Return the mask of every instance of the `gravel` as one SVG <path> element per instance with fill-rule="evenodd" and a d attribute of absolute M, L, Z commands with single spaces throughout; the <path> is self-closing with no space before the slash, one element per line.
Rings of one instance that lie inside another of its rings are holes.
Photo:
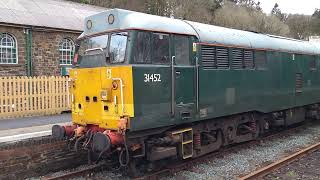
<path fill-rule="evenodd" d="M 319 162 L 320 155 L 320 151 L 318 150 L 306 156 L 302 157 L 302 158 L 287 165 L 264 177 L 263 179 L 266 180 L 284 180 L 288 179 L 307 180 L 319 180 L 320 178 L 320 160 Z"/>
<path fill-rule="evenodd" d="M 173 176 L 169 177 L 165 177 L 162 179 L 181 179 L 179 178 L 188 179 L 235 179 L 240 176 L 251 172 L 259 167 L 264 166 L 273 162 L 285 156 L 292 152 L 297 151 L 307 146 L 316 142 L 319 140 L 320 134 L 320 125 L 318 124 L 312 127 L 308 127 L 303 130 L 299 132 L 292 133 L 288 135 L 283 138 L 278 138 L 267 140 L 252 146 L 245 148 L 239 149 L 239 151 L 227 153 L 219 157 L 215 157 L 209 160 L 205 163 L 198 164 L 194 165 L 191 169 L 182 171 L 177 173 Z"/>

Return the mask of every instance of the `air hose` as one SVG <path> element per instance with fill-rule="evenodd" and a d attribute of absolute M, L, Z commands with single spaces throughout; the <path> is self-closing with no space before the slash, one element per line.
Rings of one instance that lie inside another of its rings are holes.
<path fill-rule="evenodd" d="M 119 162 L 120 166 L 124 167 L 128 166 L 130 161 L 129 152 L 126 140 L 125 135 L 123 135 L 124 141 L 124 145 L 125 149 L 122 149 L 119 155 Z M 126 156 L 125 160 L 127 161 L 123 162 L 123 156 L 124 152 L 126 152 Z"/>
<path fill-rule="evenodd" d="M 82 136 L 76 140 L 74 147 L 75 151 L 78 152 L 80 146 L 79 146 L 81 141 L 86 137 L 84 135 Z"/>

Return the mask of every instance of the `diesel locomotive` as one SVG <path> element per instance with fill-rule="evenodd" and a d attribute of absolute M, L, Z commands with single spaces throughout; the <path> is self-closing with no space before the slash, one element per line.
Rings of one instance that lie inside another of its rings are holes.
<path fill-rule="evenodd" d="M 122 166 L 127 166 L 135 172 L 139 171 L 150 170 L 165 162 L 195 158 L 216 150 L 223 146 L 252 140 L 275 128 L 284 127 L 301 122 L 308 118 L 320 119 L 320 47 L 309 42 L 253 32 L 232 29 L 183 20 L 163 17 L 119 9 L 113 9 L 85 18 L 84 31 L 78 39 L 77 51 L 74 58 L 74 68 L 70 71 L 69 88 L 72 110 L 72 126 L 53 126 L 52 133 L 54 137 L 67 139 L 71 148 L 76 150 L 85 149 L 94 160 L 106 159 Z"/>

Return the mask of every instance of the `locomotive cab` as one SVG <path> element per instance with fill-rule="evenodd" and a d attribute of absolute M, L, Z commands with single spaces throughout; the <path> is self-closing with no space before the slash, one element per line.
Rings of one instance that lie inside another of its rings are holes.
<path fill-rule="evenodd" d="M 74 69 L 70 73 L 72 87 L 71 87 L 73 122 L 82 125 L 95 124 L 102 128 L 113 130 L 118 130 L 119 122 L 121 118 L 126 118 L 127 123 L 126 129 L 142 130 L 145 126 L 161 126 L 162 119 L 177 119 L 175 123 L 184 122 L 194 117 L 196 105 L 195 92 L 195 85 L 194 81 L 195 77 L 195 54 L 191 53 L 192 44 L 195 38 L 191 36 L 154 32 L 143 30 L 131 30 L 125 31 L 111 32 L 94 36 L 84 37 L 79 39 L 79 47 L 76 56 Z M 131 123 L 130 119 L 135 117 L 135 110 L 138 110 L 137 117 L 142 116 L 139 123 Z M 146 118 L 145 111 L 154 117 L 155 113 L 160 114 L 159 121 L 152 119 Z M 158 106 L 159 104 L 163 106 L 154 113 L 154 106 Z M 175 93 L 183 90 L 185 93 Z M 158 125 L 154 122 L 159 122 Z"/>
<path fill-rule="evenodd" d="M 53 126 L 53 135 L 60 138 L 65 137 L 78 139 L 84 137 L 86 143 L 92 141 L 92 151 L 105 152 L 118 147 L 122 147 L 131 134 L 149 129 L 160 128 L 191 122 L 196 115 L 197 101 L 196 90 L 196 46 L 192 46 L 197 40 L 196 35 L 186 33 L 182 28 L 180 33 L 173 33 L 159 29 L 155 30 L 146 24 L 140 24 L 143 28 L 132 28 L 126 26 L 137 13 L 140 18 L 142 14 L 128 11 L 115 9 L 89 17 L 85 21 L 85 32 L 78 38 L 74 63 L 74 67 L 70 72 L 70 79 L 69 83 L 72 106 L 72 126 Z M 175 135 L 188 134 L 189 140 L 185 144 L 189 150 L 183 155 L 184 159 L 192 156 L 192 129 L 187 128 L 187 130 L 175 131 Z M 176 148 L 169 148 L 169 152 L 160 152 L 159 159 L 168 154 L 177 154 Z M 144 143 L 129 144 L 140 148 L 142 155 L 146 153 L 143 147 Z M 186 25 L 183 21 L 177 20 L 179 28 L 179 23 Z M 149 155 L 151 159 L 158 155 Z"/>
<path fill-rule="evenodd" d="M 72 115 L 73 123 L 84 125 L 96 125 L 100 128 L 104 128 L 110 130 L 117 130 L 128 127 L 121 127 L 127 125 L 127 121 L 134 116 L 132 85 L 132 68 L 128 65 L 127 58 L 125 57 L 127 50 L 128 32 L 118 32 L 116 33 L 107 33 L 100 35 L 90 37 L 86 37 L 79 39 L 79 46 L 74 61 L 74 69 L 70 71 L 71 83 L 70 90 L 72 98 Z"/>

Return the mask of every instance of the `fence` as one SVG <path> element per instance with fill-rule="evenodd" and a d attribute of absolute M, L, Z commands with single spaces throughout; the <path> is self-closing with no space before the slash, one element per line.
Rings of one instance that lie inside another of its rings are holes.
<path fill-rule="evenodd" d="M 70 109 L 67 77 L 53 77 L 40 76 L 38 77 L 0 77 L 0 118 L 5 118 L 20 117 L 42 115 L 48 115 L 57 114 Z"/>

